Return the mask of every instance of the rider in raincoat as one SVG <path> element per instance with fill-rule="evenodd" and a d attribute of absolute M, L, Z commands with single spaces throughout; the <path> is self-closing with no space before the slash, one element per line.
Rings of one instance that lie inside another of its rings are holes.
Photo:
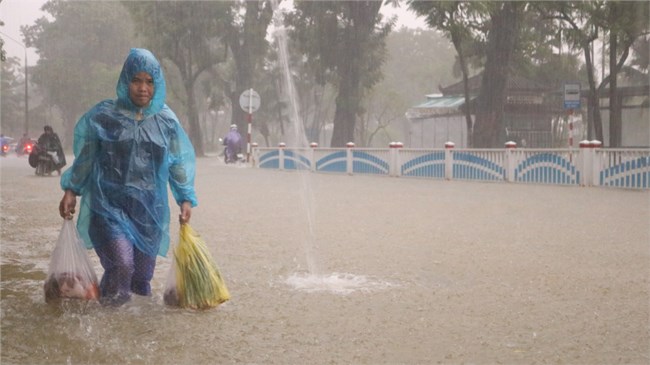
<path fill-rule="evenodd" d="M 117 99 L 102 101 L 89 110 L 77 123 L 74 133 L 74 163 L 61 177 L 61 187 L 65 192 L 59 208 L 62 217 L 72 219 L 76 204 L 76 196 L 81 196 L 80 209 L 77 225 L 80 234 L 88 247 L 94 247 L 105 271 L 100 284 L 102 304 L 121 305 L 130 299 L 131 292 L 141 295 L 151 295 L 150 282 L 153 276 L 157 255 L 166 256 L 169 246 L 169 224 L 170 216 L 167 188 L 169 184 L 173 196 L 181 211 L 179 218 L 181 224 L 189 222 L 192 207 L 198 205 L 194 188 L 195 156 L 193 147 L 174 112 L 165 104 L 165 81 L 161 67 L 154 55 L 147 50 L 133 48 L 130 52 L 123 66 L 117 85 Z"/>
<path fill-rule="evenodd" d="M 237 124 L 232 124 L 229 131 L 224 138 L 223 143 L 226 147 L 225 148 L 225 163 L 235 163 L 237 160 L 237 154 L 241 154 L 243 140 L 237 129 Z"/>

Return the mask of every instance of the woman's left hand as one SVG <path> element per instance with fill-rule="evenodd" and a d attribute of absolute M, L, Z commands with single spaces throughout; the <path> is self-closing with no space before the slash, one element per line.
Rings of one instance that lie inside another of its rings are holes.
<path fill-rule="evenodd" d="M 179 221 L 181 225 L 189 223 L 191 216 L 192 207 L 190 202 L 186 201 L 181 204 L 181 212 L 179 216 Z"/>

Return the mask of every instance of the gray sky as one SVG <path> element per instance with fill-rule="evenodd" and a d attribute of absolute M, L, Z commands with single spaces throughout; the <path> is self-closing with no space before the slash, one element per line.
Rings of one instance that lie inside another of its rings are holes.
<path fill-rule="evenodd" d="M 5 33 L 0 35 L 5 41 L 4 47 L 7 52 L 7 57 L 18 57 L 23 62 L 25 51 L 24 47 L 9 39 L 3 34 L 5 34 L 22 44 L 23 40 L 20 31 L 20 26 L 25 25 L 32 25 L 35 20 L 46 14 L 38 10 L 47 0 L 3 0 L 0 4 L 0 19 L 4 20 L 5 26 L 0 28 L 0 32 Z M 38 57 L 33 49 L 27 49 L 28 65 L 34 65 Z"/>
<path fill-rule="evenodd" d="M 0 27 L 0 31 L 22 44 L 23 39 L 20 30 L 20 26 L 33 24 L 35 20 L 47 14 L 39 10 L 47 0 L 3 0 L 0 3 L 0 17 L 5 23 L 5 27 Z M 390 6 L 383 6 L 382 13 L 387 16 L 398 15 L 398 19 L 397 28 L 405 27 L 414 28 L 426 28 L 423 20 L 418 18 L 410 12 L 406 11 L 403 5 L 400 9 L 395 9 Z M 25 48 L 14 41 L 1 34 L 0 35 L 5 41 L 5 48 L 8 57 L 18 57 L 23 64 Z M 28 65 L 34 65 L 39 57 L 32 48 L 27 50 Z"/>

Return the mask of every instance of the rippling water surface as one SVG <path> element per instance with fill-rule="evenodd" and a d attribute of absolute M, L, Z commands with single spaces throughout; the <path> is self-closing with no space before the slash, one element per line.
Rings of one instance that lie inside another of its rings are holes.
<path fill-rule="evenodd" d="M 151 297 L 136 297 L 121 308 L 105 308 L 95 303 L 51 306 L 44 303 L 42 284 L 61 223 L 56 210 L 61 196 L 57 177 L 37 178 L 25 159 L 9 156 L 1 160 L 1 364 L 313 364 L 534 363 L 648 363 L 648 219 L 648 192 L 433 181 L 415 179 L 316 174 L 310 176 L 315 220 L 308 227 L 300 197 L 301 181 L 295 173 L 223 166 L 216 158 L 199 158 L 197 182 L 199 205 L 193 212 L 192 226 L 202 235 L 220 267 L 233 298 L 216 309 L 201 312 L 166 307 L 161 298 L 170 259 L 159 257 Z M 304 244 L 306 236 L 314 240 L 311 250 L 319 272 L 311 272 Z M 98 275 L 103 274 L 95 253 L 88 251 Z M 172 224 L 172 242 L 177 239 L 178 229 Z"/>

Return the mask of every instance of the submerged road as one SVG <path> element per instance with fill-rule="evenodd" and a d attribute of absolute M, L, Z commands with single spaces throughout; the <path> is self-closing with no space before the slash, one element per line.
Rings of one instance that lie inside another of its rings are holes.
<path fill-rule="evenodd" d="M 52 251 L 62 223 L 57 211 L 61 194 L 58 177 L 36 177 L 24 158 L 9 156 L 0 160 L 2 268 L 2 364 L 213 364 L 217 363 L 300 364 L 568 363 L 572 364 L 650 363 L 649 307 L 650 241 L 650 192 L 615 189 L 448 181 L 272 171 L 224 165 L 215 157 L 198 159 L 196 186 L 200 204 L 193 212 L 192 225 L 208 244 L 232 294 L 232 300 L 216 309 L 200 312 L 165 307 L 162 297 L 170 260 L 159 257 L 152 298 L 137 297 L 120 309 L 108 309 L 93 303 L 85 307 L 54 308 L 45 304 L 42 289 Z M 98 275 L 103 274 L 95 254 L 89 251 Z M 172 242 L 176 241 L 178 227 L 172 223 Z M 173 206 L 172 218 L 179 213 Z"/>

